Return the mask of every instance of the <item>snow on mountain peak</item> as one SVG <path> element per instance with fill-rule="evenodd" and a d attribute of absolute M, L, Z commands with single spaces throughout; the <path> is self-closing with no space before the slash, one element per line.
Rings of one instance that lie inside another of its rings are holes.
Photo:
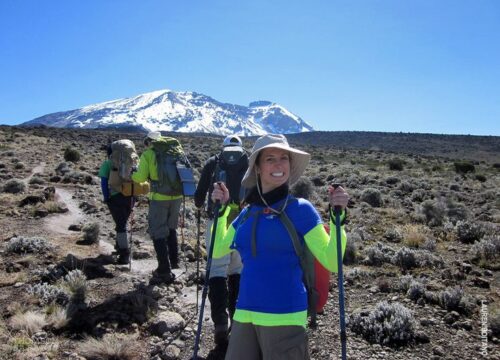
<path fill-rule="evenodd" d="M 43 124 L 49 126 L 73 128 L 86 128 L 127 127 L 150 131 L 159 130 L 181 132 L 200 132 L 224 135 L 237 134 L 248 136 L 269 133 L 292 133 L 313 131 L 313 127 L 281 105 L 267 101 L 255 101 L 246 106 L 223 103 L 217 101 L 208 96 L 194 92 L 176 92 L 169 90 L 158 90 L 129 98 L 121 99 L 85 106 L 79 109 L 45 115 L 27 122 L 23 125 L 30 125 Z"/>

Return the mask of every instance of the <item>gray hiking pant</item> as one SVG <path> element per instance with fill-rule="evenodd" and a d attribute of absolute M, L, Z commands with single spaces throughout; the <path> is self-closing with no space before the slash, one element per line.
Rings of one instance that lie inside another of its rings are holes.
<path fill-rule="evenodd" d="M 223 277 L 225 278 L 229 275 L 240 274 L 242 270 L 243 266 L 240 255 L 238 251 L 232 251 L 231 253 L 224 256 L 220 258 L 213 258 L 211 264 L 210 273 L 209 278 L 219 277 Z M 206 226 L 206 232 L 205 236 L 206 246 L 207 252 L 211 241 L 211 231 L 213 220 L 208 220 Z"/>
<path fill-rule="evenodd" d="M 161 201 L 155 200 L 150 200 L 148 218 L 149 234 L 152 239 L 158 239 L 167 238 L 170 229 L 175 229 L 177 228 L 182 198 L 174 200 L 165 200 Z"/>
<path fill-rule="evenodd" d="M 301 326 L 261 326 L 234 321 L 232 327 L 230 339 L 225 359 L 232 360 L 309 360 L 308 343 L 306 329 Z"/>

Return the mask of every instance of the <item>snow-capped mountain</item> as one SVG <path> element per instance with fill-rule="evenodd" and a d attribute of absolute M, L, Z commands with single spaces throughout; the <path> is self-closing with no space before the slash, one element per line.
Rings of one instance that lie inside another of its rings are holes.
<path fill-rule="evenodd" d="M 219 102 L 208 96 L 193 92 L 176 92 L 168 90 L 159 90 L 130 98 L 122 99 L 91 105 L 78 109 L 45 115 L 24 123 L 23 125 L 37 125 L 41 124 L 55 127 L 78 128 L 97 128 L 118 127 L 135 128 L 148 131 L 156 130 L 182 132 L 199 132 L 223 135 L 236 134 L 248 136 L 269 133 L 294 133 L 314 131 L 313 127 L 280 105 L 267 101 L 258 101 L 250 103 L 248 107 Z"/>

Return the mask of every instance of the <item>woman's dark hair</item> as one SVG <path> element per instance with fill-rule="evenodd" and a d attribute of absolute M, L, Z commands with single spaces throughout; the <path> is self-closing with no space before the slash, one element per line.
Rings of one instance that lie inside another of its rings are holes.
<path fill-rule="evenodd" d="M 112 149 L 111 144 L 109 144 L 106 149 L 107 155 L 108 157 L 111 156 L 112 152 Z"/>

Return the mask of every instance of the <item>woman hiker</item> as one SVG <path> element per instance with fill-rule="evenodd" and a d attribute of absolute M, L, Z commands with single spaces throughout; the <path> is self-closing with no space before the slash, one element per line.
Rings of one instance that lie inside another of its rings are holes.
<path fill-rule="evenodd" d="M 112 189 L 109 183 L 109 180 L 113 165 L 110 158 L 112 153 L 111 144 L 107 148 L 107 158 L 101 165 L 98 175 L 101 180 L 101 189 L 103 196 L 103 202 L 106 203 L 114 221 L 116 234 L 115 241 L 115 248 L 118 254 L 117 264 L 129 264 L 130 251 L 129 236 L 127 232 L 127 223 L 133 208 L 133 200 L 132 196 L 126 196 L 123 194 Z"/>
<path fill-rule="evenodd" d="M 239 251 L 243 264 L 240 282 L 240 290 L 233 321 L 226 359 L 233 360 L 274 359 L 309 359 L 308 344 L 306 332 L 308 302 L 302 269 L 289 232 L 283 224 L 281 213 L 285 212 L 299 236 L 320 263 L 333 273 L 337 271 L 337 242 L 334 224 L 330 224 L 331 233 L 327 234 L 319 214 L 309 201 L 291 196 L 288 189 L 303 173 L 310 159 L 309 153 L 290 147 L 284 136 L 268 134 L 257 139 L 249 159 L 249 166 L 241 184 L 250 190 L 245 201 L 249 204 L 227 228 L 227 209 L 219 214 L 213 257 L 218 258 L 232 251 Z M 341 219 L 343 223 L 349 196 L 342 187 L 328 187 L 328 198 L 332 209 L 337 206 L 342 207 Z M 225 183 L 215 183 L 211 199 L 223 205 L 228 201 L 229 195 Z M 342 226 L 342 249 L 345 250 L 346 236 Z"/>

